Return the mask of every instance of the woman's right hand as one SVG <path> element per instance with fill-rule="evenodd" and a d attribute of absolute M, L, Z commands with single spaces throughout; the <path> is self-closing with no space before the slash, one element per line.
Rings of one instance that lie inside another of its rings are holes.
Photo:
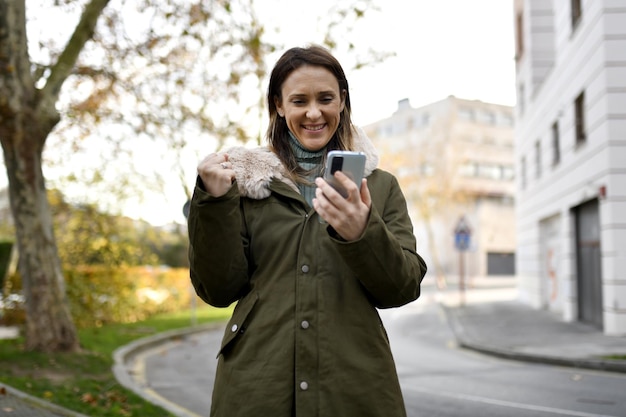
<path fill-rule="evenodd" d="M 213 197 L 220 197 L 226 194 L 231 187 L 235 177 L 235 173 L 232 168 L 232 164 L 228 159 L 228 154 L 224 153 L 220 154 L 216 153 L 212 153 L 203 159 L 199 164 L 197 168 L 198 174 L 202 181 L 206 191 Z"/>

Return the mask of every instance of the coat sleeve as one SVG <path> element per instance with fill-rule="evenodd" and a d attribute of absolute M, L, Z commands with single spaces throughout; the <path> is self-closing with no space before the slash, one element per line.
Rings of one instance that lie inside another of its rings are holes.
<path fill-rule="evenodd" d="M 417 299 L 420 294 L 420 286 L 427 269 L 425 262 L 416 250 L 416 242 L 405 199 L 396 178 L 388 173 L 378 171 L 377 178 L 368 178 L 373 201 L 369 219 L 364 234 L 359 240 L 351 242 L 343 242 L 336 240 L 337 249 L 364 287 L 376 307 L 385 308 L 401 306 Z"/>
<path fill-rule="evenodd" d="M 226 307 L 239 299 L 246 293 L 248 286 L 247 259 L 246 255 L 248 246 L 245 230 L 242 226 L 242 218 L 240 208 L 240 199 L 236 184 L 224 196 L 217 198 L 212 197 L 203 189 L 201 181 L 198 179 L 191 202 L 188 220 L 190 276 L 193 285 L 198 296 L 208 304 L 218 307 Z"/>

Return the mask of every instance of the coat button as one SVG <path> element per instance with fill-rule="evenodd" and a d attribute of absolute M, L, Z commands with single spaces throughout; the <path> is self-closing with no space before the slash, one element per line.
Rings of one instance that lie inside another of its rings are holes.
<path fill-rule="evenodd" d="M 308 273 L 310 269 L 310 267 L 306 264 L 304 264 L 303 266 L 302 264 L 301 271 L 304 273 Z"/>
<path fill-rule="evenodd" d="M 304 391 L 308 389 L 308 383 L 306 381 L 302 381 L 300 384 L 300 389 Z"/>
<path fill-rule="evenodd" d="M 237 331 L 238 327 L 237 324 L 234 324 L 231 328 L 231 330 L 233 333 Z"/>
<path fill-rule="evenodd" d="M 310 325 L 308 321 L 305 320 L 301 322 L 301 328 L 304 329 L 308 329 Z"/>

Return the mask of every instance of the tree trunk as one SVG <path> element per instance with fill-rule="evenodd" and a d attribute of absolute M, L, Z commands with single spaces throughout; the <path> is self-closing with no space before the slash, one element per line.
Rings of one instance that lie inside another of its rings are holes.
<path fill-rule="evenodd" d="M 52 217 L 48 202 L 41 163 L 41 147 L 35 144 L 39 141 L 33 138 L 33 132 L 28 129 L 19 129 L 14 140 L 3 140 L 4 157 L 9 179 L 9 191 L 12 215 L 14 217 L 19 258 L 18 270 L 22 279 L 26 308 L 26 346 L 27 350 L 50 351 L 78 351 L 79 347 L 77 333 L 68 306 L 60 261 L 54 236 Z"/>
<path fill-rule="evenodd" d="M 432 227 L 432 219 L 430 215 L 429 210 L 420 204 L 418 208 L 422 216 L 426 230 L 428 239 L 428 245 L 431 255 L 436 276 L 436 284 L 438 289 L 443 291 L 447 286 L 447 281 L 439 258 L 437 246 L 435 243 L 435 236 Z"/>
<path fill-rule="evenodd" d="M 92 37 L 97 20 L 109 0 L 93 0 L 85 4 L 81 18 L 65 48 L 51 67 L 44 86 L 40 89 L 34 87 L 37 81 L 31 72 L 33 66 L 29 59 L 26 33 L 26 9 L 24 0 L 0 0 L 0 142 L 2 146 L 9 183 L 9 193 L 12 214 L 14 218 L 19 257 L 18 268 L 22 280 L 26 304 L 26 349 L 46 352 L 75 351 L 80 349 L 76 330 L 69 309 L 59 256 L 54 235 L 52 217 L 48 201 L 42 167 L 42 155 L 47 136 L 60 119 L 56 106 L 60 89 L 71 72 L 84 45 Z"/>

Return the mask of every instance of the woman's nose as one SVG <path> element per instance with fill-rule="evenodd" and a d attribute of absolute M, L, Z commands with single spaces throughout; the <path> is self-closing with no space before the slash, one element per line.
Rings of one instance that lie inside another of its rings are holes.
<path fill-rule="evenodd" d="M 316 119 L 320 117 L 321 113 L 321 112 L 317 104 L 311 104 L 308 108 L 306 114 L 307 118 L 312 119 Z"/>

